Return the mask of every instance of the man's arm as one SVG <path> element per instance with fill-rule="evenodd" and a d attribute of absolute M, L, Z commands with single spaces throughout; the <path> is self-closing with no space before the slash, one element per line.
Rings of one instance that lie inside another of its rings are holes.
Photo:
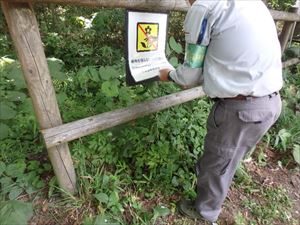
<path fill-rule="evenodd" d="M 173 81 L 178 84 L 183 88 L 187 88 L 195 86 L 202 84 L 203 80 L 202 71 L 206 52 L 207 46 L 209 42 L 210 36 L 209 38 L 210 29 L 208 25 L 208 9 L 205 7 L 196 5 L 191 8 L 188 13 L 185 20 L 184 28 L 186 36 L 186 41 L 185 56 L 184 63 L 175 70 L 171 71 L 167 69 L 160 70 L 160 81 Z"/>

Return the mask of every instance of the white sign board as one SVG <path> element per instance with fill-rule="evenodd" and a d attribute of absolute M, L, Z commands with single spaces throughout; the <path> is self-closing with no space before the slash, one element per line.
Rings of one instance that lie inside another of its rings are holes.
<path fill-rule="evenodd" d="M 157 80 L 159 74 L 159 70 L 165 68 L 174 69 L 165 56 L 165 51 L 167 35 L 168 18 L 168 14 L 164 13 L 143 12 L 133 11 L 127 11 L 126 17 L 127 33 L 126 48 L 127 52 L 126 57 L 126 68 L 127 74 L 126 79 L 128 84 L 131 85 L 147 81 Z"/>

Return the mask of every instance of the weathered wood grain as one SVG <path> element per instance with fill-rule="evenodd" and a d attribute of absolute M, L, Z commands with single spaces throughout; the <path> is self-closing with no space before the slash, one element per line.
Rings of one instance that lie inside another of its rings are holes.
<path fill-rule="evenodd" d="M 275 10 L 270 10 L 270 12 L 274 20 L 281 21 L 294 21 L 299 22 L 300 20 L 300 15 L 296 13 L 288 12 L 279 11 Z"/>
<path fill-rule="evenodd" d="M 44 129 L 57 126 L 62 124 L 61 116 L 58 107 L 54 90 L 49 72 L 36 18 L 33 10 L 29 3 L 10 3 L 6 1 L 2 1 L 1 4 L 9 29 L 15 47 L 21 64 L 23 73 L 33 104 L 35 113 L 39 123 L 40 128 Z M 62 188 L 73 193 L 75 190 L 76 179 L 72 161 L 68 146 L 66 143 L 47 149 L 48 153 L 50 159 L 59 183 Z"/>
<path fill-rule="evenodd" d="M 295 28 L 296 24 L 296 22 L 292 21 L 285 21 L 281 33 L 279 37 L 279 40 L 281 45 L 281 49 L 282 53 L 284 52 L 288 45 L 289 40 L 293 37 L 291 37 L 293 34 L 293 29 Z M 291 8 L 290 11 L 295 14 L 299 16 L 300 17 L 296 12 L 297 12 L 297 8 Z"/>
<path fill-rule="evenodd" d="M 284 62 L 283 63 L 283 68 L 287 68 L 288 67 L 296 64 L 300 64 L 300 59 L 298 58 L 292 58 L 294 59 L 290 59 Z"/>
<path fill-rule="evenodd" d="M 54 3 L 61 4 L 78 5 L 90 7 L 96 7 L 117 8 L 127 8 L 143 10 L 162 11 L 170 10 L 181 11 L 187 11 L 190 5 L 188 0 L 30 0 L 30 2 L 35 3 Z M 9 1 L 22 2 L 28 2 L 28 0 L 11 0 Z"/>

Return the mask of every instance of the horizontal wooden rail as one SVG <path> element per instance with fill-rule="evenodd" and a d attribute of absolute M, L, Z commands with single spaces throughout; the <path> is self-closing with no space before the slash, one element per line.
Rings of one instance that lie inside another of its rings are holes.
<path fill-rule="evenodd" d="M 286 12 L 274 10 L 270 10 L 270 12 L 274 20 L 283 21 L 292 21 L 299 22 L 300 20 L 300 15 L 296 13 Z"/>
<path fill-rule="evenodd" d="M 165 11 L 171 10 L 180 11 L 187 11 L 190 6 L 188 0 L 10 0 L 8 1 L 21 2 L 27 2 L 29 1 L 33 3 L 54 3 L 61 4 L 78 5 L 92 7 L 97 7 L 118 8 L 128 8 L 142 10 Z"/>
<path fill-rule="evenodd" d="M 288 67 L 296 64 L 300 64 L 300 59 L 298 58 L 294 58 L 289 60 L 288 60 L 284 62 L 283 63 L 283 68 L 287 68 Z"/>
<path fill-rule="evenodd" d="M 8 0 L 11 2 L 21 2 L 44 3 L 50 3 L 63 4 L 78 5 L 92 7 L 97 7 L 118 8 L 128 8 L 142 10 L 165 11 L 173 10 L 176 11 L 187 11 L 190 6 L 187 0 Z M 274 20 L 293 21 L 300 21 L 300 17 L 297 13 L 293 13 L 273 10 L 270 10 Z"/>
<path fill-rule="evenodd" d="M 129 107 L 108 112 L 98 115 L 90 117 L 58 126 L 53 128 L 45 129 L 41 131 L 44 137 L 45 143 L 48 148 L 67 142 L 71 141 L 90 134 L 130 121 L 143 116 L 151 114 L 170 107 L 196 99 L 205 95 L 201 87 L 197 87 L 175 93 L 165 96 L 149 101 L 142 103 L 137 104 Z"/>

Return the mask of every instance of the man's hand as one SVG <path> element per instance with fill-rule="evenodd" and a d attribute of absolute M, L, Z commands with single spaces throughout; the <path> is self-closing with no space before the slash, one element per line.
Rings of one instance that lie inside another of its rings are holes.
<path fill-rule="evenodd" d="M 169 72 L 172 70 L 168 69 L 163 69 L 158 72 L 160 72 L 159 79 L 160 77 L 160 81 L 169 81 L 168 75 L 169 77 Z M 184 86 L 180 85 L 180 87 L 183 89 L 187 89 L 191 87 L 189 86 Z"/>
<path fill-rule="evenodd" d="M 171 70 L 169 69 L 163 69 L 159 71 L 161 72 L 160 73 L 159 77 L 161 81 L 169 81 L 168 77 L 169 73 Z"/>

